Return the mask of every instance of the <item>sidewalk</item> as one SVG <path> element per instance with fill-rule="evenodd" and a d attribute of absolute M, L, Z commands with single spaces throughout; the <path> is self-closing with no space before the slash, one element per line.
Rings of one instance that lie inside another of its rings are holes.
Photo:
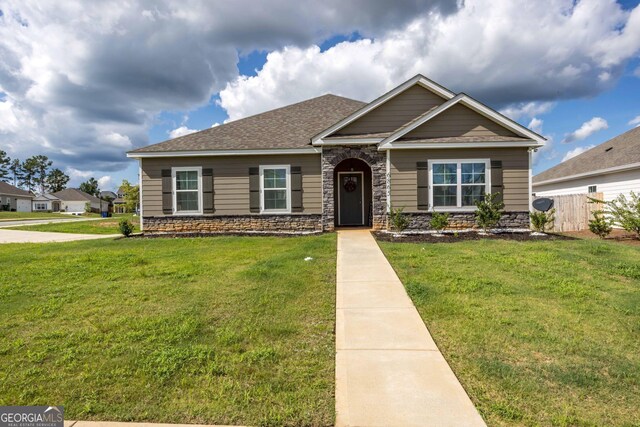
<path fill-rule="evenodd" d="M 399 279 L 381 251 L 370 232 L 365 230 L 338 231 L 336 342 L 336 426 L 485 426 L 484 422 L 437 347 Z"/>

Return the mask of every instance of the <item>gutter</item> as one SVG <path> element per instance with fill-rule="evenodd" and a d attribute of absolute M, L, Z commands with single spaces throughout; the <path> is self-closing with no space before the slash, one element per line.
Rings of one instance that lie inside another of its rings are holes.
<path fill-rule="evenodd" d="M 563 177 L 550 179 L 542 181 L 537 182 L 533 181 L 533 186 L 543 185 L 567 181 L 603 174 L 608 174 L 630 170 L 636 169 L 640 169 L 640 162 L 619 166 L 591 171 L 578 174 L 571 175 Z"/>

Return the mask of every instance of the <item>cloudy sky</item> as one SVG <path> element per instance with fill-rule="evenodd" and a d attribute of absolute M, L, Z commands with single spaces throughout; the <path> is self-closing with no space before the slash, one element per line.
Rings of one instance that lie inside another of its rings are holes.
<path fill-rule="evenodd" d="M 640 124 L 640 7 L 637 0 L 521 0 L 394 0 L 329 0 L 321 2 L 236 0 L 232 1 L 167 0 L 98 2 L 75 0 L 48 2 L 0 0 L 0 149 L 22 159 L 34 154 L 46 154 L 71 175 L 73 186 L 90 176 L 100 177 L 103 189 L 115 188 L 123 178 L 137 180 L 137 164 L 123 155 L 131 149 L 326 93 L 369 101 L 419 72 L 457 92 L 463 91 L 550 138 L 548 145 L 536 155 L 536 173 Z"/>

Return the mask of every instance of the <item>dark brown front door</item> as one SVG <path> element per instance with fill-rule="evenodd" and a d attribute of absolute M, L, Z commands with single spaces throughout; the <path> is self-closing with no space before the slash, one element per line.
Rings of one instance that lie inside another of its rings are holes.
<path fill-rule="evenodd" d="M 360 226 L 364 225 L 363 201 L 363 173 L 338 173 L 339 207 L 339 212 L 338 225 L 343 226 Z"/>

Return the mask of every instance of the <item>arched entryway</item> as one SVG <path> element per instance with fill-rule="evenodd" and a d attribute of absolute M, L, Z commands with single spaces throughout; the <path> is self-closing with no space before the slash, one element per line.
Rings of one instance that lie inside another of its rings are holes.
<path fill-rule="evenodd" d="M 372 171 L 369 165 L 365 161 L 355 158 L 347 158 L 339 163 L 334 169 L 334 191 L 335 213 L 335 226 L 342 227 L 365 226 L 372 227 L 372 205 L 373 201 L 372 192 Z"/>

